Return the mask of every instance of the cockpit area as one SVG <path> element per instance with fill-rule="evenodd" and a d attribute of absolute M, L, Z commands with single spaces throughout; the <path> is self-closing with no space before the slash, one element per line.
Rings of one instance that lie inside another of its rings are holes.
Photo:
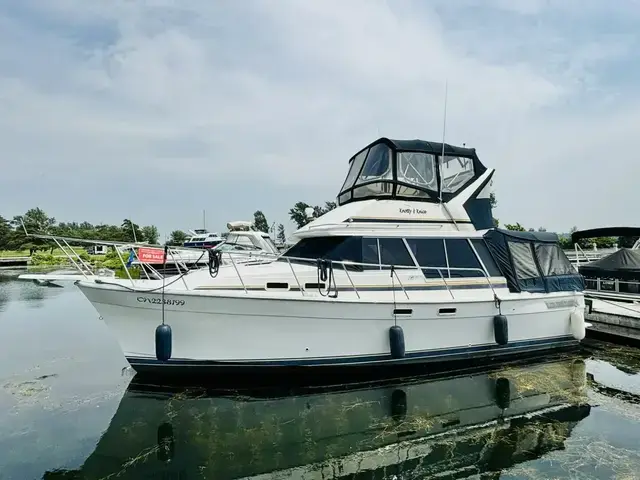
<path fill-rule="evenodd" d="M 353 201 L 375 198 L 399 199 L 415 201 L 447 201 L 455 196 L 480 176 L 487 170 L 477 157 L 475 149 L 458 147 L 445 144 L 443 157 L 443 144 L 419 140 L 393 140 L 386 138 L 380 138 L 351 157 L 348 174 L 338 196 L 338 204 L 343 205 Z"/>

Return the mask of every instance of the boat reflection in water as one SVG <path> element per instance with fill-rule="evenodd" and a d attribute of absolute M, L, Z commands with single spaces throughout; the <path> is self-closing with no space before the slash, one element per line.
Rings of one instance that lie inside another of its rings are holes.
<path fill-rule="evenodd" d="M 504 367 L 500 370 L 436 378 L 409 379 L 391 384 L 298 393 L 276 397 L 263 394 L 247 396 L 187 392 L 159 393 L 131 384 L 108 428 L 80 471 L 50 472 L 43 478 L 124 478 L 201 479 L 265 479 L 408 478 L 420 478 L 438 474 L 450 478 L 462 478 L 484 472 L 497 472 L 563 447 L 576 424 L 589 415 L 590 408 L 586 401 L 586 368 L 581 358 L 572 358 L 536 365 Z"/>

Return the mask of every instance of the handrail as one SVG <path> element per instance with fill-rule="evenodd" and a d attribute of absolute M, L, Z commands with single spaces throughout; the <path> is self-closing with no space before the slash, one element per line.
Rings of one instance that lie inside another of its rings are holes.
<path fill-rule="evenodd" d="M 469 272 L 480 272 L 490 288 L 495 297 L 495 288 L 488 274 L 483 269 L 474 267 L 439 267 L 408 265 L 398 265 L 332 260 L 326 260 L 333 264 L 342 266 L 344 272 L 358 298 L 361 298 L 356 286 L 348 272 L 348 267 L 372 267 L 372 271 L 379 269 L 393 269 L 396 277 L 408 300 L 409 296 L 396 270 L 422 270 L 437 271 L 446 289 L 454 300 L 455 296 L 442 271 Z M 312 266 L 317 263 L 317 259 L 289 256 L 282 254 L 272 259 L 272 261 L 286 261 L 289 265 L 300 291 L 304 296 L 304 290 L 295 272 L 292 261 L 298 262 Z M 233 260 L 233 255 L 244 256 L 247 252 L 237 251 L 235 252 L 226 252 L 231 259 L 237 275 L 244 289 L 248 293 L 240 272 Z M 426 278 L 422 277 L 426 283 Z"/>
<path fill-rule="evenodd" d="M 288 260 L 288 264 L 295 279 L 299 289 L 303 296 L 305 295 L 304 290 L 301 284 L 289 259 L 286 260 Z"/>
<path fill-rule="evenodd" d="M 399 283 L 403 292 L 408 300 L 409 300 L 409 297 L 407 293 L 405 288 L 397 274 L 395 268 L 391 268 L 391 275 L 394 275 L 395 273 L 395 276 Z M 345 271 L 346 273 L 346 268 Z"/>
<path fill-rule="evenodd" d="M 482 268 L 454 267 L 439 267 L 416 265 L 399 265 L 333 260 L 326 260 L 332 265 L 337 265 L 341 266 L 356 296 L 360 299 L 361 297 L 356 284 L 348 271 L 349 267 L 369 267 L 372 271 L 393 269 L 393 273 L 407 299 L 411 299 L 397 271 L 398 270 L 418 270 L 423 273 L 422 278 L 426 284 L 427 280 L 424 275 L 424 271 L 436 271 L 452 299 L 456 298 L 447 280 L 443 274 L 443 270 L 449 272 L 449 280 L 451 272 L 480 272 L 481 276 L 485 279 L 493 294 L 496 295 L 494 285 L 486 271 Z M 302 295 L 305 296 L 305 290 L 294 268 L 294 263 L 300 263 L 312 266 L 317 263 L 318 259 L 290 256 L 283 253 L 277 254 L 262 251 L 258 252 L 248 251 L 228 251 L 222 253 L 227 254 L 245 293 L 249 293 L 248 289 L 236 262 L 234 257 L 241 256 L 261 262 L 272 263 L 278 261 L 286 261 Z M 83 266 L 91 273 L 90 269 L 80 257 L 80 266 L 64 248 L 61 248 L 74 265 L 84 276 L 88 278 Z M 179 252 L 182 248 L 169 249 L 169 254 L 177 266 L 180 262 L 184 268 L 186 266 Z M 124 260 L 119 249 L 115 248 L 117 255 L 127 275 L 129 281 L 135 286 L 135 282 L 127 268 Z M 134 246 L 134 256 L 135 256 L 140 264 L 149 265 L 151 269 L 159 274 L 156 270 L 147 263 L 140 260 Z M 188 283 L 182 278 L 184 286 L 188 290 Z M 53 239 L 58 243 L 56 236 L 48 236 Z M 174 254 L 178 256 L 180 261 L 176 261 Z M 69 247 L 74 254 L 79 257 L 73 249 Z M 256 263 L 249 261 L 252 266 Z M 67 239 L 61 238 L 66 243 Z M 179 274 L 183 277 L 187 274 Z"/>
<path fill-rule="evenodd" d="M 585 280 L 585 290 L 626 294 L 633 295 L 637 295 L 640 300 L 640 281 L 636 281 L 615 279 L 598 277 L 587 277 Z M 638 286 L 638 293 L 632 292 L 628 292 L 620 291 L 620 285 L 624 285 L 631 286 L 631 285 Z M 610 289 L 602 288 L 603 282 L 613 284 L 614 288 Z M 594 285 L 595 283 L 595 288 L 589 288 L 589 285 Z"/>

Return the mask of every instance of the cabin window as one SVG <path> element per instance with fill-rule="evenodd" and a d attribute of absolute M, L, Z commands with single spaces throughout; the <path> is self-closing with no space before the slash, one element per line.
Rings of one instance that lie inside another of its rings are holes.
<path fill-rule="evenodd" d="M 543 276 L 573 275 L 577 274 L 564 252 L 557 244 L 536 244 L 535 247 L 536 253 Z"/>
<path fill-rule="evenodd" d="M 342 191 L 352 187 L 361 170 L 368 153 L 369 149 L 366 149 L 355 156 L 351 162 L 349 171 L 346 178 L 341 190 Z"/>
<path fill-rule="evenodd" d="M 535 291 L 544 290 L 544 284 L 534 258 L 532 248 L 529 243 L 516 242 L 508 241 L 508 245 L 512 257 L 516 275 L 521 288 L 526 291 Z"/>
<path fill-rule="evenodd" d="M 493 258 L 484 240 L 485 239 L 472 239 L 471 242 L 473 246 L 485 267 L 489 276 L 493 277 L 497 277 L 502 276 L 502 272 L 500 271 Z"/>
<path fill-rule="evenodd" d="M 447 276 L 447 261 L 444 248 L 444 241 L 440 238 L 407 238 L 406 241 L 410 248 L 420 267 L 433 267 L 438 268 L 438 270 L 433 268 L 425 269 L 423 268 L 423 272 L 426 278 L 441 278 Z"/>
<path fill-rule="evenodd" d="M 378 238 L 362 238 L 362 263 L 367 264 L 371 264 L 362 267 L 366 270 L 373 270 L 380 269 L 380 253 L 378 247 Z"/>
<path fill-rule="evenodd" d="M 465 184 L 474 177 L 474 166 L 473 159 L 470 158 L 445 156 L 440 165 L 442 181 L 441 191 L 444 193 L 455 193 Z"/>
<path fill-rule="evenodd" d="M 416 267 L 402 239 L 400 238 L 379 238 L 380 258 L 382 265 L 405 266 L 409 266 Z M 382 268 L 391 268 L 387 266 Z"/>
<path fill-rule="evenodd" d="M 343 236 L 332 236 L 328 237 L 312 237 L 303 239 L 289 249 L 284 256 L 301 258 L 310 260 L 325 259 L 339 261 L 348 261 L 361 262 L 362 256 L 361 237 Z"/>
<path fill-rule="evenodd" d="M 398 182 L 417 187 L 418 190 L 399 186 L 398 194 L 414 196 L 430 196 L 425 192 L 419 192 L 423 190 L 437 191 L 436 158 L 434 155 L 420 152 L 399 152 L 397 155 L 397 178 Z"/>
<path fill-rule="evenodd" d="M 449 267 L 455 269 L 450 271 L 449 277 L 484 277 L 483 271 L 482 267 L 467 238 L 446 239 L 446 250 Z M 454 270 L 456 269 L 469 269 L 467 270 Z"/>
<path fill-rule="evenodd" d="M 319 259 L 325 259 L 337 262 L 353 262 L 359 265 L 348 265 L 349 270 L 363 270 L 362 263 L 371 263 L 376 265 L 363 268 L 366 269 L 379 269 L 379 258 L 377 246 L 377 239 L 352 236 L 332 236 L 330 237 L 312 237 L 302 239 L 282 255 L 286 257 L 295 257 L 296 259 L 288 258 L 291 262 L 307 264 L 313 264 Z M 334 263 L 333 268 L 343 268 L 340 264 Z M 288 261 L 284 257 L 281 261 Z"/>

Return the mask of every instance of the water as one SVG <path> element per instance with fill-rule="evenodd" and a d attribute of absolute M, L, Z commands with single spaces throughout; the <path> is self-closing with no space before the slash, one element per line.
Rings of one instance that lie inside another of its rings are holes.
<path fill-rule="evenodd" d="M 640 436 L 640 351 L 598 343 L 583 353 L 519 365 L 501 366 L 488 371 L 350 387 L 287 392 L 254 392 L 168 391 L 137 386 L 114 339 L 76 287 L 48 288 L 0 277 L 0 346 L 3 353 L 0 365 L 0 479 L 271 479 L 366 479 L 471 478 L 475 479 L 640 478 L 640 452 L 637 447 Z"/>

